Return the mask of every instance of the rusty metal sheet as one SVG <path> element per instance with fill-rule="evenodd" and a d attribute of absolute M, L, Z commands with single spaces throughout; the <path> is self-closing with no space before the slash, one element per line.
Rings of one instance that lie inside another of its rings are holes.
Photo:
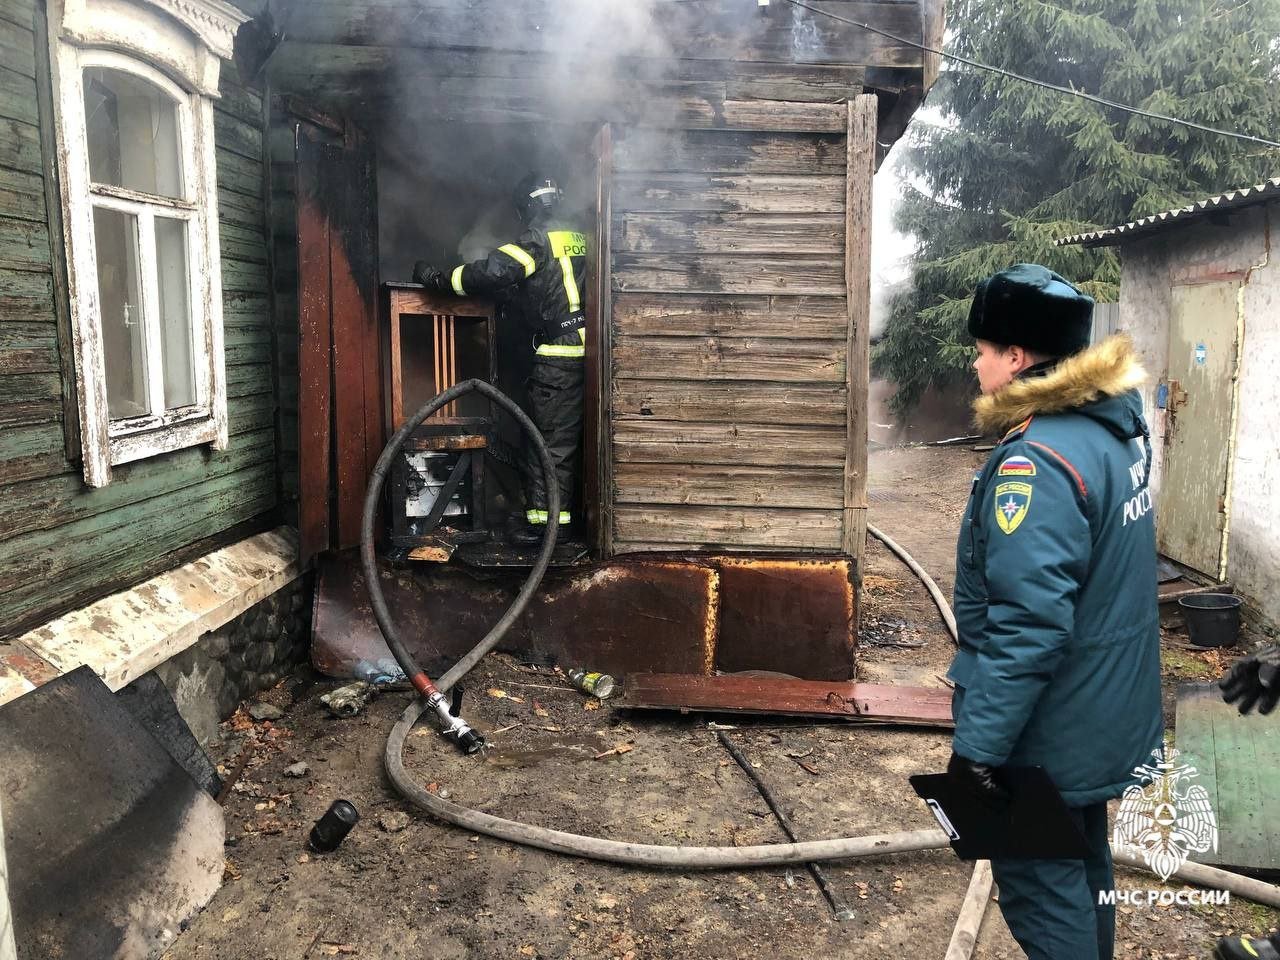
<path fill-rule="evenodd" d="M 791 559 L 771 557 L 714 557 L 709 560 L 720 573 L 720 627 L 715 659 L 716 669 L 728 673 L 746 670 L 769 670 L 811 680 L 846 680 L 855 676 L 856 658 L 857 612 L 853 563 L 850 559 Z"/>
<path fill-rule="evenodd" d="M 681 712 L 715 712 L 831 718 L 949 728 L 954 726 L 951 713 L 951 694 L 950 690 L 848 682 L 831 682 L 798 680 L 769 676 L 734 675 L 702 677 L 671 674 L 641 673 L 627 676 L 619 706 L 636 709 L 677 710 Z"/>
<path fill-rule="evenodd" d="M 585 666 L 619 675 L 658 668 L 700 674 L 711 672 L 715 645 L 718 575 L 704 564 L 651 561 L 618 561 L 584 566 L 548 575 L 541 590 L 498 648 L 533 662 Z M 478 642 L 514 599 L 525 571 L 503 571 L 482 579 L 457 569 L 433 567 L 394 568 L 381 564 L 381 583 L 406 643 L 424 669 L 437 674 Z M 352 551 L 326 557 L 319 570 L 312 630 L 312 660 L 319 670 L 329 675 L 374 680 L 400 673 L 374 621 L 358 557 Z"/>

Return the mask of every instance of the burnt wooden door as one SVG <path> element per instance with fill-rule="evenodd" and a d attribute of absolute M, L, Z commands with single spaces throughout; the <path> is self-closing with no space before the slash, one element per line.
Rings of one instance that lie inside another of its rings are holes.
<path fill-rule="evenodd" d="M 357 544 L 366 483 L 383 444 L 383 393 L 381 383 L 381 340 L 377 306 L 378 289 L 375 168 L 372 147 L 349 122 L 341 130 L 301 121 L 296 127 L 299 326 L 299 524 L 302 561 L 326 549 L 348 547 Z"/>

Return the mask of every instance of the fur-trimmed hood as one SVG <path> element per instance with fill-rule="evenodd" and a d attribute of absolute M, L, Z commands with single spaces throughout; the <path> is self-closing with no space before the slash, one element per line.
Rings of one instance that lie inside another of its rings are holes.
<path fill-rule="evenodd" d="M 974 404 L 975 422 L 983 432 L 1000 433 L 1032 416 L 1061 413 L 1087 407 L 1105 399 L 1118 397 L 1142 385 L 1147 377 L 1128 336 L 1116 335 L 1063 360 L 1043 376 L 1018 379 L 992 395 L 980 397 Z"/>

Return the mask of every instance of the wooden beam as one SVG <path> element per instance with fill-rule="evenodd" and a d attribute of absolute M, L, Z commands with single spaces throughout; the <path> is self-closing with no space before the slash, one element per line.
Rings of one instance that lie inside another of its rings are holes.
<path fill-rule="evenodd" d="M 619 337 L 613 346 L 612 357 L 614 364 L 631 378 L 657 381 L 682 380 L 737 380 L 779 383 L 845 383 L 845 344 L 837 341 L 736 339 L 720 338 L 645 338 Z"/>
<path fill-rule="evenodd" d="M 839 468 L 819 468 L 799 467 L 780 471 L 776 468 L 733 465 L 685 465 L 675 472 L 666 464 L 622 463 L 615 470 L 616 498 L 619 504 L 634 504 L 801 508 L 836 511 L 842 506 L 842 476 Z"/>
<path fill-rule="evenodd" d="M 659 336 L 792 337 L 807 339 L 847 339 L 848 311 L 842 298 L 783 295 L 666 294 L 624 293 L 615 295 L 613 306 L 614 327 L 620 335 Z"/>
<path fill-rule="evenodd" d="M 771 382 L 694 380 L 634 380 L 629 369 L 628 376 L 614 380 L 612 414 L 615 420 L 669 420 L 700 423 L 761 423 L 843 427 L 846 419 L 846 396 L 844 384 L 784 384 Z"/>
<path fill-rule="evenodd" d="M 615 166 L 620 171 L 744 174 L 794 174 L 798 172 L 842 176 L 845 169 L 844 133 L 782 133 L 766 131 L 701 130 L 672 130 L 662 133 L 646 130 L 630 130 L 615 143 Z"/>
<path fill-rule="evenodd" d="M 461 48 L 530 53 L 555 53 L 565 44 L 565 34 L 628 28 L 606 9 L 586 24 L 577 6 L 567 9 L 553 0 L 526 0 L 514 20 L 509 0 L 474 0 L 462 5 L 453 0 L 310 0 L 292 7 L 287 29 L 294 40 L 342 44 Z M 920 65 L 921 55 L 913 47 L 805 10 L 781 5 L 767 16 L 757 16 L 754 9 L 733 0 L 691 0 L 685 3 L 665 5 L 651 24 L 630 23 L 634 36 L 621 36 L 611 45 L 614 51 L 654 59 L 739 60 L 756 62 L 907 66 Z M 890 32 L 918 42 L 921 28 L 917 4 L 890 1 L 818 0 L 826 8 L 852 20 L 870 23 Z M 564 80 L 591 76 L 592 51 L 582 43 L 579 51 L 560 66 Z"/>
<path fill-rule="evenodd" d="M 643 419 L 617 421 L 614 425 L 615 462 L 650 462 L 686 465 L 691 463 L 760 465 L 788 468 L 797 463 L 813 466 L 842 466 L 845 460 L 844 431 L 839 428 L 766 424 L 684 423 Z"/>
<path fill-rule="evenodd" d="M 730 675 L 707 677 L 686 675 L 630 673 L 619 706 L 635 709 L 650 709 L 842 718 L 855 721 L 910 724 L 946 728 L 953 727 L 950 690 L 860 683 L 845 681 L 819 681 Z"/>
<path fill-rule="evenodd" d="M 778 294 L 845 297 L 845 286 L 839 259 L 820 256 L 788 256 L 692 254 L 677 257 L 655 254 L 614 253 L 612 285 L 615 292 L 738 294 Z"/>
<path fill-rule="evenodd" d="M 744 548 L 770 547 L 797 550 L 835 550 L 839 548 L 840 534 L 838 515 L 829 510 L 695 506 L 667 506 L 659 511 L 649 506 L 618 505 L 615 509 L 615 536 L 618 541 L 657 542 L 689 549 Z"/>
<path fill-rule="evenodd" d="M 621 252 L 656 253 L 682 253 L 699 252 L 745 254 L 774 254 L 784 250 L 787 254 L 818 254 L 836 257 L 844 252 L 844 217 L 840 214 L 807 214 L 641 213 L 626 212 L 620 215 L 614 225 L 615 248 Z"/>
<path fill-rule="evenodd" d="M 588 408 L 584 435 L 592 440 L 584 454 L 587 468 L 584 473 L 589 526 L 594 532 L 596 545 L 602 560 L 613 556 L 613 448 L 610 429 L 614 403 L 611 371 L 613 367 L 612 236 L 612 205 L 615 153 L 613 127 L 605 123 L 594 141 L 596 165 L 596 227 L 592 292 L 587 305 L 589 320 L 588 395 L 595 400 Z"/>
<path fill-rule="evenodd" d="M 847 443 L 845 466 L 845 500 L 841 549 L 856 560 L 856 575 L 861 579 L 866 547 L 866 512 L 869 370 L 869 343 L 871 271 L 872 192 L 876 150 L 877 96 L 861 95 L 848 104 L 846 224 L 846 283 L 849 326 L 846 368 L 848 398 Z"/>

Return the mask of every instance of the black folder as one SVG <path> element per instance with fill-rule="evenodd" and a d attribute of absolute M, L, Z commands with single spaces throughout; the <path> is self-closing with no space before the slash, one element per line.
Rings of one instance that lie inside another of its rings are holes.
<path fill-rule="evenodd" d="M 1005 810 L 996 813 L 980 802 L 968 789 L 957 785 L 947 773 L 914 775 L 909 778 L 912 787 L 926 803 L 941 827 L 951 839 L 951 847 L 961 859 L 1085 859 L 1089 854 L 1088 845 L 1057 788 L 1042 767 L 1002 767 L 998 772 L 1000 781 L 1011 793 L 1011 802 Z"/>

